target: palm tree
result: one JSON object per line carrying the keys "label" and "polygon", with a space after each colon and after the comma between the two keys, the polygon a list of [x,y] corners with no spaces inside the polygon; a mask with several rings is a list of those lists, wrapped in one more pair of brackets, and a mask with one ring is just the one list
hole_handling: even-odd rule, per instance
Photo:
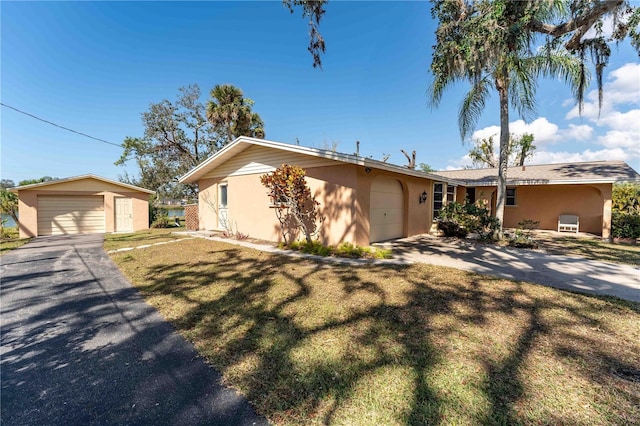
{"label": "palm tree", "polygon": [[530,30],[526,30],[526,23],[534,19],[544,21],[556,12],[552,7],[554,2],[526,1],[481,1],[469,3],[456,2],[461,7],[434,9],[434,14],[441,20],[437,32],[437,44],[434,48],[432,67],[434,78],[430,92],[432,105],[437,106],[448,87],[460,81],[468,81],[472,86],[461,103],[458,120],[462,140],[466,140],[472,133],[492,90],[498,91],[500,114],[500,128],[496,216],[499,220],[502,228],[506,198],[506,183],[510,141],[509,118],[511,106],[525,120],[535,111],[536,80],[541,76],[562,78],[580,99],[587,82],[580,60],[561,48],[547,45],[536,52],[533,47],[535,40]]}
{"label": "palm tree", "polygon": [[207,118],[226,138],[225,144],[230,142],[239,136],[253,136],[264,137],[264,123],[258,114],[252,112],[252,106],[254,102],[250,99],[244,97],[242,90],[232,85],[217,85],[212,89],[210,94],[212,98],[207,105]]}

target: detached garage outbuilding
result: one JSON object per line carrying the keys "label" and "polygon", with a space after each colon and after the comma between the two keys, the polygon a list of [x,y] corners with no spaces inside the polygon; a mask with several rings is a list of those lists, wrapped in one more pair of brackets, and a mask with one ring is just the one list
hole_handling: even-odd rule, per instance
{"label": "detached garage outbuilding", "polygon": [[19,198],[20,237],[113,232],[131,232],[147,229],[149,224],[148,201],[149,196],[153,191],[93,175],[84,175],[64,179],[22,186],[11,189]]}

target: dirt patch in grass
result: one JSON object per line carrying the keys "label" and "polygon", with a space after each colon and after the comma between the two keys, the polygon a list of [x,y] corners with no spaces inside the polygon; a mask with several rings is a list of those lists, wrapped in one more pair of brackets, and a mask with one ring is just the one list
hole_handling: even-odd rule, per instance
{"label": "dirt patch in grass", "polygon": [[640,265],[640,245],[618,244],[604,242],[600,237],[594,236],[568,236],[555,233],[536,232],[533,236],[535,240],[539,243],[539,248],[550,254],[571,255],[576,255],[596,260],[614,262],[635,265]]}
{"label": "dirt patch in grass", "polygon": [[210,240],[195,239],[176,243],[170,254],[160,246],[111,256],[144,296],[223,374],[225,381],[245,394],[258,410],[276,424],[573,424],[640,424],[640,382],[636,379],[640,363],[640,304],[574,294],[540,286],[487,277],[430,265],[394,266],[339,266],[270,254]]}
{"label": "dirt patch in grass", "polygon": [[126,247],[136,247],[141,245],[152,244],[160,242],[170,241],[178,239],[187,238],[186,236],[172,233],[176,231],[184,230],[184,228],[174,227],[170,228],[150,229],[133,233],[126,233],[122,234],[118,233],[105,235],[104,249],[108,251]]}

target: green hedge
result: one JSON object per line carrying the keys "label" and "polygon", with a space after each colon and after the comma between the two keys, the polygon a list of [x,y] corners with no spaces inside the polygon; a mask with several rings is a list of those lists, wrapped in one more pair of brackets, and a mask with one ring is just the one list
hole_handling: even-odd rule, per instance
{"label": "green hedge", "polygon": [[615,238],[640,238],[640,214],[632,213],[632,214],[615,211],[612,214],[612,236]]}

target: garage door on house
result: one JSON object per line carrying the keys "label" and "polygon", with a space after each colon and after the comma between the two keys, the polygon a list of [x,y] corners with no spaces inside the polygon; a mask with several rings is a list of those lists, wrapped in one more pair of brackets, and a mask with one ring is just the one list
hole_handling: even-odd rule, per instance
{"label": "garage door on house", "polygon": [[403,235],[404,211],[403,207],[404,203],[403,189],[399,181],[395,179],[383,176],[379,176],[374,179],[371,187],[370,206],[370,242],[373,242],[402,237]]}
{"label": "garage door on house", "polygon": [[38,195],[38,235],[51,235],[97,233],[105,232],[104,196],[52,196]]}

